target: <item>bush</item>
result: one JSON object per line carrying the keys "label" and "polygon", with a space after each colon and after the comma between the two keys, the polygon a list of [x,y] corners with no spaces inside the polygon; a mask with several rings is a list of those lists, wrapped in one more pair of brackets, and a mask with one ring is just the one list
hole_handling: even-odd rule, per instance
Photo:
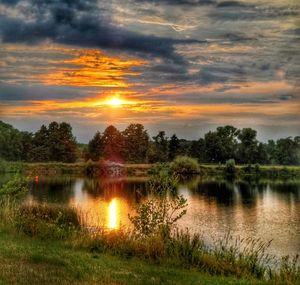
{"label": "bush", "polygon": [[177,182],[177,178],[162,171],[157,174],[152,176],[149,182],[151,194],[146,201],[137,207],[136,212],[137,212],[136,216],[129,216],[129,218],[132,223],[137,234],[141,236],[150,236],[164,229],[168,233],[175,224],[186,212],[187,200],[182,196],[177,195],[176,190]]}
{"label": "bush", "polygon": [[235,165],[235,161],[234,159],[230,159],[226,161],[225,167],[224,171],[225,169],[225,174],[230,175],[235,175],[237,170]]}
{"label": "bush", "polygon": [[38,237],[44,239],[52,238],[59,239],[63,239],[73,233],[80,228],[80,220],[75,209],[57,205],[42,204],[44,205],[36,204],[25,204],[16,209],[16,225],[19,230],[30,236],[34,237]]}
{"label": "bush", "polygon": [[156,233],[161,230],[165,228],[166,233],[170,231],[175,224],[180,218],[186,214],[187,200],[182,196],[178,196],[171,198],[165,197],[156,199],[154,198],[149,199],[138,207],[136,216],[129,216],[130,221],[134,224],[134,228],[138,235],[145,236],[149,236]]}
{"label": "bush", "polygon": [[25,195],[28,191],[28,179],[22,176],[17,174],[10,180],[0,188],[0,198],[7,197],[15,198],[19,198]]}
{"label": "bush", "polygon": [[148,174],[153,175],[158,175],[162,173],[168,174],[172,174],[171,173],[170,165],[167,163],[156,163],[149,169]]}
{"label": "bush", "polygon": [[163,170],[159,172],[150,176],[149,182],[148,182],[150,190],[153,194],[165,195],[167,192],[171,192],[172,194],[176,194],[178,179],[176,176],[172,175],[167,172]]}
{"label": "bush", "polygon": [[177,156],[171,164],[171,169],[174,173],[181,174],[185,174],[183,175],[190,174],[195,174],[199,173],[200,169],[199,170],[199,165],[197,161],[197,160],[187,156]]}
{"label": "bush", "polygon": [[18,173],[22,171],[24,167],[24,164],[21,162],[16,161],[14,162],[9,162],[4,160],[0,158],[0,173]]}

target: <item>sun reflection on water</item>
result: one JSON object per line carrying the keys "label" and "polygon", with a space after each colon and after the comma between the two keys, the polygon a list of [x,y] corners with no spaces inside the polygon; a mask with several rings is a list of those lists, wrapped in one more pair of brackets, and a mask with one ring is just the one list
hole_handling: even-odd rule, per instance
{"label": "sun reflection on water", "polygon": [[117,199],[115,198],[113,198],[109,204],[108,209],[108,228],[111,229],[117,229],[119,225],[118,221],[119,219],[118,206]]}

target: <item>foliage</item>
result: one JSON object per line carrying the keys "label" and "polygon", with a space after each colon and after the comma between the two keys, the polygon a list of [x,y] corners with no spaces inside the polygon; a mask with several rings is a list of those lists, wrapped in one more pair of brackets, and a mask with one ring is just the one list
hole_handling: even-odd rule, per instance
{"label": "foliage", "polygon": [[111,126],[107,127],[103,133],[102,136],[103,157],[105,159],[116,161],[122,161],[123,159],[123,152],[124,140],[122,135],[121,132],[111,125]]}
{"label": "foliage", "polygon": [[19,198],[25,195],[28,191],[28,180],[22,176],[18,174],[17,174],[10,180],[0,188],[0,198],[7,197]]}
{"label": "foliage", "polygon": [[102,138],[101,134],[98,130],[90,142],[89,140],[87,152],[85,159],[86,160],[98,161],[103,154],[103,151]]}
{"label": "foliage", "polygon": [[226,174],[231,175],[235,175],[237,171],[235,164],[235,160],[234,159],[231,159],[227,160],[225,165],[225,169],[224,169]]}
{"label": "foliage", "polygon": [[276,147],[276,153],[277,163],[285,165],[294,165],[299,164],[300,160],[300,137],[298,136],[293,139],[290,137],[282,139],[277,140]]}
{"label": "foliage", "polygon": [[186,149],[188,149],[188,156],[195,158],[200,162],[205,162],[209,161],[209,160],[207,156],[206,146],[205,148],[206,143],[204,139],[202,138],[198,139],[200,140],[195,140],[190,142],[190,146]]}
{"label": "foliage", "polygon": [[158,195],[153,195],[136,208],[136,216],[129,216],[129,218],[132,223],[137,234],[143,236],[148,236],[154,234],[163,229],[169,232],[180,218],[186,214],[187,201],[181,194],[180,196],[175,193],[177,179],[166,172],[162,171],[152,177],[149,182],[151,192]]}
{"label": "foliage", "polygon": [[25,155],[28,150],[25,146],[26,145],[27,147],[27,140],[31,141],[31,135],[27,133],[23,132],[21,132],[10,125],[0,121],[0,159],[10,161],[16,161],[21,160],[25,158]]}
{"label": "foliage", "polygon": [[0,173],[15,173],[23,171],[24,165],[22,162],[18,161],[7,161],[0,159]]}
{"label": "foliage", "polygon": [[64,206],[45,204],[25,204],[17,208],[16,215],[16,225],[19,230],[30,236],[34,237],[38,237],[43,239],[54,238],[63,239],[72,234],[75,230],[80,228],[80,220],[75,209],[69,208]]}
{"label": "foliage", "polygon": [[137,209],[136,217],[130,216],[130,220],[133,224],[134,227],[137,234],[142,235],[148,236],[156,233],[163,228],[169,231],[181,217],[185,215],[186,213],[187,200],[182,196],[174,196],[176,197],[169,198],[165,197],[161,198],[152,198],[141,204]]}
{"label": "foliage", "polygon": [[87,146],[81,145],[80,150],[72,133],[72,128],[69,124],[53,122],[47,127],[43,125],[35,134],[19,131],[8,124],[0,121],[0,160],[17,161],[44,162],[55,161],[71,163],[79,158],[86,161],[90,159],[94,161],[105,159],[133,163],[146,163],[167,162],[172,160],[177,156],[189,156],[195,158],[202,163],[224,163],[230,159],[234,159],[239,164],[261,164],[300,165],[300,136],[282,138],[277,141],[271,140],[266,143],[262,143],[257,140],[257,131],[251,128],[238,129],[229,125],[219,127],[214,131],[207,132],[204,137],[193,141],[178,138],[175,133],[169,139],[164,131],[160,131],[150,140],[147,132],[142,124],[131,124],[122,132],[113,126],[108,126],[103,133],[97,132]]}
{"label": "foliage", "polygon": [[235,157],[235,152],[237,144],[236,138],[239,131],[235,127],[231,126],[226,126],[222,127],[218,127],[216,131],[212,132],[212,131],[208,132],[204,137],[205,143],[206,154],[210,161],[208,162],[224,162],[230,158]]}
{"label": "foliage", "polygon": [[170,191],[171,193],[175,193],[177,188],[178,180],[176,176],[172,175],[172,172],[168,164],[162,164],[158,163],[160,164],[156,164],[152,167],[149,182],[150,191],[154,192],[154,193],[163,195]]}
{"label": "foliage", "polygon": [[153,163],[154,162],[167,162],[168,160],[168,136],[167,138],[164,131],[160,131],[157,135],[153,137],[153,141],[150,145],[149,151],[148,152],[148,156],[149,162]]}
{"label": "foliage", "polygon": [[147,131],[145,130],[143,125],[139,124],[130,124],[122,133],[124,140],[124,155],[127,162],[136,163],[141,163],[146,161],[149,142],[149,137]]}
{"label": "foliage", "polygon": [[258,148],[258,142],[256,138],[257,132],[254,130],[250,128],[243,128],[240,132],[237,138],[241,141],[240,142],[238,146],[237,155],[239,162],[244,163],[254,163],[255,161],[255,157],[257,156]]}
{"label": "foliage", "polygon": [[169,144],[169,155],[168,157],[171,162],[175,157],[179,155],[180,149],[180,142],[176,135],[177,134],[173,134],[170,139]]}
{"label": "foliage", "polygon": [[194,174],[199,173],[199,165],[197,161],[197,160],[187,156],[179,156],[175,158],[175,159],[171,164],[171,169],[174,173],[181,174]]}

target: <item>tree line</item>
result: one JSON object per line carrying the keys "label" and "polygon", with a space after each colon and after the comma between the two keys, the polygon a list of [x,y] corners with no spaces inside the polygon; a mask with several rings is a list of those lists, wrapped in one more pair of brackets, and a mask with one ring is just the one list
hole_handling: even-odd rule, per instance
{"label": "tree line", "polygon": [[52,122],[48,126],[43,125],[36,133],[21,132],[10,125],[0,121],[0,159],[12,161],[47,162],[51,161],[68,162],[74,162],[78,160],[93,161],[104,159],[130,163],[151,163],[172,161],[177,155],[184,155],[196,158],[202,163],[223,163],[232,158],[239,164],[251,164],[255,163],[266,164],[300,165],[300,136],[283,138],[276,140],[270,140],[266,143],[258,142],[256,129],[248,128],[239,129],[229,125],[217,127],[216,130],[207,132],[204,137],[197,140],[180,139],[174,134],[168,138],[163,130],[151,138],[142,124],[130,124],[123,132],[112,126],[108,126],[103,132],[97,131],[87,145],[78,144],[72,132],[71,124]]}

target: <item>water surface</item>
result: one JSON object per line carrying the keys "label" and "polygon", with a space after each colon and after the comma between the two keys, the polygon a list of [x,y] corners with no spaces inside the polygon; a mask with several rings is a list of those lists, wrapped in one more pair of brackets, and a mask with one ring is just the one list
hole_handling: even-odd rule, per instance
{"label": "water surface", "polygon": [[[201,232],[209,239],[223,236],[230,231],[234,236],[261,238],[264,242],[273,239],[269,252],[276,255],[296,254],[300,252],[300,180],[274,181],[267,180],[231,181],[216,179],[202,179],[198,176],[194,178],[181,183],[178,188],[178,193],[184,195],[188,201],[187,213],[178,223],[181,228],[188,228],[194,232]],[[56,203],[75,206],[84,219],[87,226],[100,226],[112,229],[131,226],[128,214],[134,215],[134,208],[146,198],[148,194],[147,178],[97,179],[66,177],[39,177],[32,184],[27,200],[44,203]]]}

